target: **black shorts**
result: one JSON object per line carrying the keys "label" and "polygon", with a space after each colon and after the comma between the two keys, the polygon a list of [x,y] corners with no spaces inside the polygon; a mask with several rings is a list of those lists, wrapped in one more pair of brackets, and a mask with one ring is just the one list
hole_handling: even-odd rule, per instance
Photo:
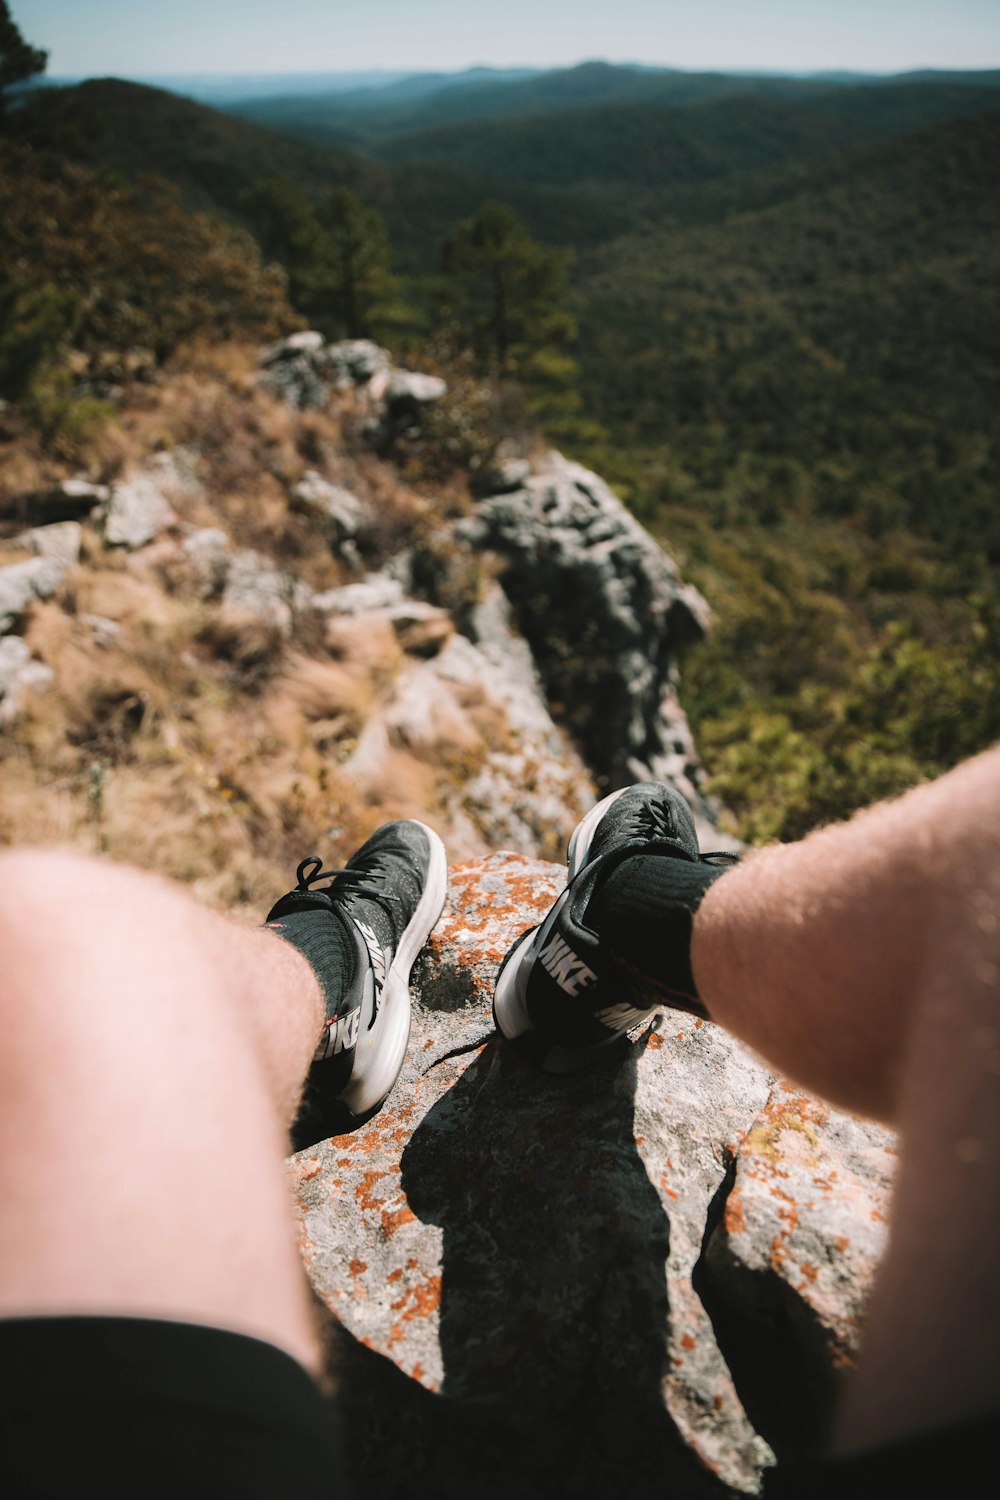
{"label": "black shorts", "polygon": [[892,1500],[896,1497],[953,1497],[957,1500],[972,1500],[995,1492],[995,1459],[1000,1429],[998,1414],[990,1415],[908,1438],[852,1457],[809,1464],[782,1466],[767,1472],[763,1489],[764,1500]]}
{"label": "black shorts", "polygon": [[[0,1321],[0,1495],[5,1500],[36,1500],[93,1495],[113,1500],[346,1500],[351,1494],[332,1407],[298,1362],[272,1345],[236,1333],[167,1321],[123,1318],[70,1317]],[[991,1416],[848,1460],[778,1468],[767,1473],[763,1494],[776,1500],[880,1500],[895,1494],[956,1494],[964,1500],[990,1491],[980,1480],[989,1474],[999,1435],[997,1417]]]}
{"label": "black shorts", "polygon": [[270,1344],[237,1333],[167,1321],[126,1318],[61,1317],[0,1321],[0,1494],[7,1500],[25,1497],[133,1497],[137,1500],[224,1500],[229,1497],[251,1500],[341,1500],[349,1494],[331,1405],[296,1360]]}

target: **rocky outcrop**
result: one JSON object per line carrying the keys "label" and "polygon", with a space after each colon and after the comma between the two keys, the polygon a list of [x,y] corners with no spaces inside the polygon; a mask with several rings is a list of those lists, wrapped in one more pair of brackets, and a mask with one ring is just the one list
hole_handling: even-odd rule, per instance
{"label": "rocky outcrop", "polygon": [[261,356],[260,384],[299,410],[326,406],[335,392],[358,391],[367,399],[369,410],[368,432],[376,439],[389,439],[418,425],[422,409],[444,397],[448,387],[440,377],[394,367],[389,352],[369,340],[358,339],[326,344],[316,331],[297,333],[265,350]]}
{"label": "rocky outcrop", "polygon": [[485,499],[457,530],[471,545],[497,550],[508,562],[502,580],[522,630],[532,647],[551,701],[563,705],[563,716],[599,779],[613,786],[651,777],[668,780],[680,788],[699,811],[707,811],[700,793],[702,773],[687,721],[678,699],[678,652],[704,635],[709,619],[707,604],[694,588],[684,585],[673,562],[595,474],[553,452],[518,489]]}
{"label": "rocky outcrop", "polygon": [[454,845],[470,849],[508,845],[534,854],[563,848],[574,824],[594,799],[594,786],[582,761],[549,714],[528,647],[511,628],[507,606],[498,588],[489,592],[478,617],[485,637],[479,646],[456,631],[446,611],[407,597],[400,582],[383,574],[313,597],[312,606],[329,616],[336,641],[336,620],[345,617],[365,626],[374,639],[379,627],[389,627],[408,656],[369,713],[343,770],[363,790],[393,784],[400,752],[428,772],[430,791]]}
{"label": "rocky outcrop", "polygon": [[[446,910],[414,975],[414,1025],[403,1074],[384,1110],[359,1131],[311,1146],[289,1162],[301,1220],[301,1240],[313,1285],[336,1319],[333,1340],[354,1467],[380,1495],[594,1497],[617,1493],[718,1497],[755,1490],[772,1449],[794,1450],[782,1404],[794,1388],[797,1413],[815,1433],[826,1418],[830,1390],[857,1347],[862,1304],[884,1231],[893,1140],[878,1128],[842,1115],[780,1082],[721,1029],[664,1009],[593,1073],[555,1080],[530,1071],[493,1034],[489,1003],[496,969],[511,940],[543,914],[565,881],[563,868],[503,853],[453,869]],[[760,1305],[744,1294],[748,1278],[771,1278],[773,1294]]]}
{"label": "rocky outcrop", "polygon": [[[684,584],[674,563],[597,475],[553,452],[533,466],[523,455],[508,454],[478,475],[477,490],[490,478],[495,488],[453,532],[470,547],[501,554],[506,564],[501,582],[514,608],[517,625],[531,646],[549,701],[603,788],[651,777],[671,781],[688,797],[707,835],[717,808],[703,795],[703,772],[679,698],[678,653],[705,635],[710,611],[697,589]],[[437,377],[394,369],[387,351],[364,339],[325,345],[318,333],[300,333],[263,352],[261,382],[295,406],[324,405],[335,391],[355,390],[368,405],[367,430],[377,447],[419,428],[423,409],[446,394],[446,384]],[[334,549],[348,563],[358,560],[351,543],[358,524],[350,496],[318,476],[307,476],[295,492],[298,505],[324,513]]]}

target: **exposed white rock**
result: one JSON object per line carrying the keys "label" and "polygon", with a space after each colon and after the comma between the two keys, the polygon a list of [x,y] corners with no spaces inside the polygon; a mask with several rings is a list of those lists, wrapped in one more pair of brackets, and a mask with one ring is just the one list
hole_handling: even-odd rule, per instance
{"label": "exposed white rock", "polygon": [[15,625],[33,600],[49,598],[56,592],[66,571],[66,564],[56,556],[40,556],[23,562],[0,567],[0,634],[7,632]]}
{"label": "exposed white rock", "polygon": [[344,390],[371,382],[375,377],[387,374],[391,367],[391,356],[386,350],[369,339],[341,340],[328,345],[319,352],[316,361],[316,368],[333,378],[337,389]]}
{"label": "exposed white rock", "polygon": [[110,498],[110,488],[105,485],[93,483],[80,477],[63,480],[57,488],[58,494],[84,509],[88,509],[98,504],[106,503]]}
{"label": "exposed white rock", "polygon": [[293,500],[298,507],[321,521],[333,548],[344,560],[353,566],[357,566],[360,560],[354,540],[370,521],[370,511],[363,501],[350,491],[327,480],[315,470],[307,472],[293,490]]}
{"label": "exposed white rock", "polygon": [[386,401],[391,408],[408,403],[418,405],[434,402],[441,399],[447,392],[447,384],[442,378],[423,373],[413,372],[398,368],[391,372],[386,390]]}
{"label": "exposed white rock", "polygon": [[396,578],[381,572],[368,575],[356,583],[342,586],[314,595],[311,607],[324,613],[350,615],[360,614],[370,610],[385,610],[402,604],[405,597],[402,583]]}
{"label": "exposed white rock", "polygon": [[250,614],[277,625],[285,634],[290,633],[295,609],[302,589],[288,572],[275,568],[264,558],[252,551],[242,551],[232,555],[229,562],[222,599],[222,607]]}
{"label": "exposed white rock", "polygon": [[161,489],[153,479],[145,474],[140,474],[127,481],[114,485],[105,518],[104,531],[106,541],[112,545],[123,546],[131,550],[143,547],[176,523],[177,517]]}
{"label": "exposed white rock", "polygon": [[21,698],[24,691],[43,691],[49,687],[54,679],[54,673],[47,665],[33,658],[25,640],[15,636],[6,636],[0,642],[0,723],[11,722],[21,706]]}
{"label": "exposed white rock", "polygon": [[216,597],[224,587],[230,558],[230,543],[226,533],[218,527],[199,528],[186,537],[182,543],[182,552],[191,566],[195,576],[195,589],[198,597],[205,600]]}
{"label": "exposed white rock", "polygon": [[887,1244],[887,1212],[896,1164],[895,1136],[877,1124],[845,1114],[783,1080],[773,1078],[767,1098],[740,1142],[725,1202],[707,1242],[700,1290],[717,1326],[728,1331],[723,1348],[757,1426],[784,1460],[805,1457],[823,1443],[836,1401],[841,1373],[854,1363],[863,1326],[866,1297]]}
{"label": "exposed white rock", "polygon": [[147,461],[146,468],[152,480],[168,495],[176,498],[195,496],[204,492],[198,476],[198,451],[190,447],[180,446],[173,449],[155,454]]}
{"label": "exposed white rock", "polygon": [[17,543],[41,557],[54,558],[68,568],[77,564],[79,560],[82,540],[82,529],[79,523],[74,521],[66,521],[30,529],[16,537]]}

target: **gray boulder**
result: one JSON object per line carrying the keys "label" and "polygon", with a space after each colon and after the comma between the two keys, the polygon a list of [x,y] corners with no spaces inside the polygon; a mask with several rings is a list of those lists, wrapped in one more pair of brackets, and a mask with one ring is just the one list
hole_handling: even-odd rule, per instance
{"label": "gray boulder", "polygon": [[386,404],[390,415],[440,400],[447,392],[447,384],[442,378],[423,373],[413,372],[395,368],[390,375],[386,391]]}
{"label": "gray boulder", "polygon": [[140,474],[113,487],[105,516],[104,529],[105,540],[111,545],[133,550],[143,547],[176,523],[177,517],[157,483],[149,475]]}
{"label": "gray boulder", "polygon": [[412,426],[420,411],[429,403],[440,399],[446,392],[446,383],[438,377],[394,368],[388,351],[370,340],[356,339],[324,344],[318,332],[292,336],[262,352],[260,384],[299,410],[326,406],[334,392],[360,391],[368,410],[368,430],[376,440],[383,441]]}
{"label": "gray boulder", "polygon": [[226,533],[217,527],[197,528],[182,541],[182,551],[193,572],[195,592],[198,598],[205,600],[216,598],[224,588],[230,560],[230,544]]}
{"label": "gray boulder", "polygon": [[32,657],[26,642],[19,637],[8,636],[0,640],[0,724],[7,723],[14,718],[19,708],[23,691],[42,691],[50,686],[55,676],[50,667]]}
{"label": "gray boulder", "polygon": [[32,551],[36,556],[53,558],[67,567],[75,566],[79,562],[82,540],[82,528],[78,522],[70,520],[34,528],[21,534],[17,539],[18,544]]}
{"label": "gray boulder", "polygon": [[356,583],[342,586],[313,596],[312,608],[330,614],[354,615],[372,611],[382,611],[404,605],[406,597],[402,583],[396,578],[385,573],[368,574]]}
{"label": "gray boulder", "polygon": [[[815,1391],[855,1356],[859,1309],[875,1260],[857,1259],[838,1277],[842,1241],[864,1241],[873,1212],[886,1216],[888,1141],[885,1133],[789,1092],[722,1029],[664,1009],[593,1072],[557,1080],[533,1072],[494,1037],[489,1005],[497,966],[513,938],[539,920],[564,883],[563,868],[503,853],[453,868],[446,909],[415,972],[413,1031],[401,1079],[382,1112],[358,1131],[311,1146],[289,1162],[309,1277],[336,1320],[332,1341],[355,1468],[386,1498],[427,1492],[442,1496],[604,1497],[608,1493],[721,1497],[754,1492],[772,1453],[761,1432],[780,1427],[772,1408],[792,1381]],[[772,1254],[775,1232],[787,1251],[783,1289],[794,1337],[761,1339],[756,1372],[728,1355],[759,1334],[761,1315],[742,1293],[741,1278]],[[750,1206],[739,1183],[753,1174],[763,1151],[786,1214],[779,1222]],[[730,1219],[728,1256],[713,1253],[713,1228]],[[779,1354],[789,1364],[768,1405],[766,1394]],[[779,1174],[798,1148],[800,1171],[788,1179]],[[816,1328],[838,1328],[835,1350]],[[711,1258],[712,1300],[704,1288]]]}
{"label": "gray boulder", "polygon": [[66,571],[66,565],[60,558],[52,556],[41,556],[0,568],[0,635],[9,631],[20,619],[33,600],[50,598],[57,590]]}
{"label": "gray boulder", "polygon": [[355,539],[365,530],[371,519],[369,510],[362,500],[350,491],[327,480],[316,471],[310,469],[292,491],[293,505],[318,520],[334,552],[350,565],[356,567],[361,561]]}
{"label": "gray boulder", "polygon": [[363,339],[342,340],[326,346],[317,356],[317,367],[329,376],[338,390],[346,390],[353,387],[366,385],[377,377],[385,377],[391,368],[391,357],[387,351],[372,341]]}
{"label": "gray boulder", "polygon": [[264,350],[261,356],[263,368],[259,383],[297,409],[321,408],[328,403],[332,392],[368,386],[377,378],[384,384],[391,366],[390,355],[370,340],[345,340],[327,346],[318,332],[309,331],[293,335]]}
{"label": "gray boulder", "polygon": [[311,605],[313,596],[308,588],[288,572],[274,567],[263,557],[251,550],[234,553],[229,560],[221,603],[224,608],[235,613],[247,614],[278,626],[284,635],[290,633],[295,614]]}
{"label": "gray boulder", "polygon": [[365,507],[360,499],[350,491],[327,480],[316,471],[310,469],[293,489],[293,498],[299,508],[330,521],[344,536],[355,536],[366,516]]}
{"label": "gray boulder", "polygon": [[682,582],[676,565],[595,474],[555,453],[518,490],[487,498],[456,531],[473,545],[498,551],[508,562],[501,581],[512,603],[519,626],[532,647],[550,699],[563,705],[565,718],[598,778],[613,786],[651,777],[674,782],[702,814],[708,811],[700,792],[703,775],[678,696],[678,652],[704,635],[709,625],[709,608],[698,592]]}

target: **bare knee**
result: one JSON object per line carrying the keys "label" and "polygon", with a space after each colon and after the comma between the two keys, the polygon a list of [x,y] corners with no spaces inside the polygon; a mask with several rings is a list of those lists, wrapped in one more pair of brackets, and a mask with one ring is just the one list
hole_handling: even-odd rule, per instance
{"label": "bare knee", "polygon": [[26,849],[0,855],[0,1023],[9,1067],[13,1055],[62,1054],[77,1049],[94,1054],[102,1034],[110,1031],[121,1037],[138,1026],[149,1027],[149,1009],[167,1003],[179,1024],[194,1011],[207,987],[200,935],[204,916],[186,897],[155,876],[107,861],[70,852]]}

